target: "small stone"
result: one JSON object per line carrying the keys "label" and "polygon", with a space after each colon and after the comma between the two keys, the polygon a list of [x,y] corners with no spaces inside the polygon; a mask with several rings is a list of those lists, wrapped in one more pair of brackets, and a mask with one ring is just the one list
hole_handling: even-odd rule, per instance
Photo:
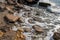
{"label": "small stone", "polygon": [[34,24],[35,23],[33,19],[29,19],[28,21],[29,23]]}
{"label": "small stone", "polygon": [[31,32],[31,28],[27,27],[28,28],[23,28],[25,32]]}
{"label": "small stone", "polygon": [[54,40],[60,40],[60,33],[59,32],[55,32],[53,36]]}
{"label": "small stone", "polygon": [[20,18],[17,16],[15,16],[11,14],[8,14],[5,16],[6,20],[7,20],[11,22],[15,22]]}
{"label": "small stone", "polygon": [[38,25],[33,25],[32,28],[37,32],[43,33],[45,31]]}
{"label": "small stone", "polygon": [[33,17],[33,20],[39,22],[44,22],[42,19],[42,18],[37,17]]}
{"label": "small stone", "polygon": [[19,27],[18,28],[19,33],[20,32],[24,32],[24,29],[23,29]]}
{"label": "small stone", "polygon": [[33,15],[30,13],[25,13],[21,16],[26,17],[31,17]]}
{"label": "small stone", "polygon": [[18,22],[23,23],[26,21],[21,17],[20,17],[18,21]]}

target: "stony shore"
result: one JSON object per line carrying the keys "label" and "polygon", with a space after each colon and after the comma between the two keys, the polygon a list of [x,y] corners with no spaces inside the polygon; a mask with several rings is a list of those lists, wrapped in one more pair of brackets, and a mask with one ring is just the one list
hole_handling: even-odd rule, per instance
{"label": "stony shore", "polygon": [[50,13],[47,11],[46,10],[47,5],[45,8],[41,7],[35,7],[30,5],[32,5],[37,4],[39,0],[29,0],[23,1],[25,0],[20,1],[22,0],[19,1],[19,0],[16,2],[16,0],[15,1],[13,0],[7,0],[4,2],[0,2],[0,40],[54,40],[52,39],[56,40],[60,40],[60,35],[59,37],[60,33],[59,29],[60,30],[59,28],[60,28],[59,25],[60,27],[60,19],[59,21],[60,16],[53,13]]}

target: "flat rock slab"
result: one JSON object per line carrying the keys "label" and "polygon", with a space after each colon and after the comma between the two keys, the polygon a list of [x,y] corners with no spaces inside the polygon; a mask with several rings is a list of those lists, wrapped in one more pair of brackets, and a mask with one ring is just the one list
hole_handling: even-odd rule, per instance
{"label": "flat rock slab", "polygon": [[19,18],[18,16],[15,16],[11,14],[7,14],[5,17],[8,21],[12,22],[16,22]]}

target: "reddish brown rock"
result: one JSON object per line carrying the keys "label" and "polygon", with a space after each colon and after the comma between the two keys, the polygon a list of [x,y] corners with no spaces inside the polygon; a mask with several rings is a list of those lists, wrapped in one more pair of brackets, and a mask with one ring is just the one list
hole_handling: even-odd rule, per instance
{"label": "reddish brown rock", "polygon": [[32,28],[37,32],[43,33],[45,31],[38,25],[33,25]]}
{"label": "reddish brown rock", "polygon": [[5,17],[8,21],[12,22],[16,22],[19,18],[18,16],[15,16],[11,14],[7,14]]}

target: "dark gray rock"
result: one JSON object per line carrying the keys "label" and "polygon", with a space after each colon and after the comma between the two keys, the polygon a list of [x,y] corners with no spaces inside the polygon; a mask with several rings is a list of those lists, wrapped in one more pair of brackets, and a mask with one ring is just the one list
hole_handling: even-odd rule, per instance
{"label": "dark gray rock", "polygon": [[39,6],[46,7],[51,6],[51,4],[49,3],[39,2]]}

